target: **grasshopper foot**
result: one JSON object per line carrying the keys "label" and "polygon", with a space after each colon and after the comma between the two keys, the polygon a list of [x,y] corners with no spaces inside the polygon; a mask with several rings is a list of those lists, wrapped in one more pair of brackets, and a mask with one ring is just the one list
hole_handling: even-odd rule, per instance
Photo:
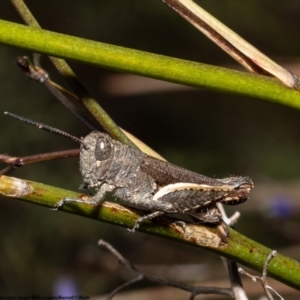
{"label": "grasshopper foot", "polygon": [[128,233],[132,234],[133,233],[137,230],[135,229],[138,229],[140,225],[141,222],[136,222],[133,228],[130,229],[130,228],[127,229]]}
{"label": "grasshopper foot", "polygon": [[130,233],[133,233],[139,228],[141,223],[146,220],[150,220],[158,216],[164,215],[166,213],[159,211],[157,211],[150,214],[146,215],[145,215],[137,219],[132,229],[128,229],[126,230]]}
{"label": "grasshopper foot", "polygon": [[60,207],[61,208],[65,203],[65,199],[60,200],[53,208],[49,208],[54,211],[58,211]]}
{"label": "grasshopper foot", "polygon": [[71,198],[65,198],[61,200],[52,208],[51,209],[51,210],[56,211],[57,211],[66,204],[69,203],[73,202],[80,203],[88,203],[92,205],[94,205],[96,204],[92,201],[85,201],[81,199]]}
{"label": "grasshopper foot", "polygon": [[186,227],[186,223],[184,221],[178,220],[172,223],[179,226],[184,230],[185,232]]}

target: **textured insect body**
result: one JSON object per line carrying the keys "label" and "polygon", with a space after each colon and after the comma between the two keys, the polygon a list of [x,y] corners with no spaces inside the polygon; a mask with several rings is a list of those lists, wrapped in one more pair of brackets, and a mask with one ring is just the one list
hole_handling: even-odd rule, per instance
{"label": "textured insect body", "polygon": [[254,187],[252,181],[246,177],[231,177],[223,179],[215,179],[204,176],[148,156],[139,150],[125,145],[111,138],[106,134],[99,132],[93,132],[82,140],[80,155],[80,168],[83,178],[83,189],[87,192],[90,188],[94,188],[98,191],[90,200],[73,199],[69,198],[61,200],[57,205],[56,209],[69,202],[83,202],[98,206],[103,201],[107,192],[111,192],[128,206],[138,208],[149,211],[149,214],[139,218],[131,231],[137,229],[142,221],[166,214],[185,213],[203,222],[216,223],[221,220],[221,214],[216,205],[218,202],[232,205],[247,201],[250,190]]}
{"label": "textured insect body", "polygon": [[83,143],[80,154],[80,168],[83,178],[83,185],[86,189],[93,187],[100,189],[95,197],[100,193],[101,195],[106,192],[111,191],[117,197],[128,205],[140,208],[144,208],[146,199],[152,198],[157,188],[155,181],[147,174],[141,171],[140,166],[147,155],[139,150],[125,145],[117,141],[112,139],[106,134],[98,132],[93,132],[83,139]]}
{"label": "textured insect body", "polygon": [[110,192],[124,202],[126,206],[139,208],[151,212],[137,220],[134,226],[130,231],[134,232],[139,226],[142,221],[166,214],[184,213],[202,222],[213,223],[219,223],[222,217],[216,203],[234,205],[246,201],[253,186],[252,180],[247,177],[230,177],[222,179],[214,179],[185,169],[149,156],[139,150],[123,144],[111,138],[107,134],[94,131],[83,139],[79,139],[57,129],[48,126],[10,113],[5,113],[19,120],[39,127],[43,129],[72,139],[81,144],[80,155],[80,168],[83,178],[82,189],[89,195],[89,188],[95,188],[98,192],[88,200],[69,198],[60,200],[53,209],[56,210],[65,204],[72,202],[85,203],[92,205],[99,205],[104,201],[106,192]]}
{"label": "textured insect body", "polygon": [[84,183],[88,187],[95,187],[100,185],[104,182],[119,187],[126,187],[132,182],[139,167],[143,160],[143,154],[142,152],[126,146],[125,145],[119,146],[119,143],[113,140],[106,135],[98,132],[93,132],[83,139],[83,144],[81,145],[80,156],[80,170],[82,174]]}

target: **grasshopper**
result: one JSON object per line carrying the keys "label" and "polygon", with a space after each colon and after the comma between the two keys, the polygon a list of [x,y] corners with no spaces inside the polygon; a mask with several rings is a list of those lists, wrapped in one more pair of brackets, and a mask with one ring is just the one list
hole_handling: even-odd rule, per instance
{"label": "grasshopper", "polygon": [[96,194],[87,200],[71,198],[61,199],[52,210],[57,210],[64,205],[72,202],[83,203],[95,206],[101,205],[105,198],[105,195],[109,192],[122,201],[125,206],[141,209],[150,213],[138,218],[130,232],[134,232],[144,220],[150,220],[159,216],[182,213],[190,216],[200,222],[218,224],[223,219],[216,203],[232,205],[240,204],[248,199],[250,191],[254,186],[252,180],[248,177],[230,177],[222,179],[213,179],[150,156],[135,148],[123,144],[104,133],[95,130],[82,139],[79,139],[59,130],[9,113],[5,113],[20,120],[37,126],[42,129],[66,136],[81,144],[80,149],[80,169],[83,179],[82,190],[88,194],[91,188],[96,189]]}

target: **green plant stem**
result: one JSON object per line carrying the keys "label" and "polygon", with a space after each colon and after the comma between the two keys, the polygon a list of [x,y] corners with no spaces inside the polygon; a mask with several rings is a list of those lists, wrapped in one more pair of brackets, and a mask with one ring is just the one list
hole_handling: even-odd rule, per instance
{"label": "green plant stem", "polygon": [[[140,228],[141,231],[172,239],[190,245],[207,249],[225,257],[232,259],[253,269],[262,271],[265,261],[271,250],[247,238],[235,231],[229,228],[229,235],[226,242],[222,242],[217,229],[212,227],[207,227],[203,225],[193,225],[187,224],[184,229],[169,222],[160,223],[156,220],[152,222],[143,222]],[[4,176],[0,176],[0,194],[51,208],[61,199],[66,197],[81,198],[85,195],[35,182]],[[62,207],[61,210],[100,221],[112,223],[120,226],[132,228],[135,222],[140,215],[137,211],[129,209],[114,203],[104,202],[102,206],[96,207],[83,204],[69,204]],[[300,264],[296,261],[279,254],[272,259],[268,269],[268,276],[272,277],[290,286],[300,290]],[[186,234],[191,227],[196,232],[202,233],[200,235],[194,234]],[[208,242],[213,240],[217,241],[215,244]]]}
{"label": "green plant stem", "polygon": [[300,93],[296,91],[283,86],[280,82],[272,78],[250,74],[198,63],[155,54],[102,43],[33,28],[6,21],[0,20],[0,43],[49,55],[71,59],[115,70],[128,72],[154,78],[196,87],[203,87],[217,91],[238,94],[285,105],[300,109]]}
{"label": "green plant stem", "polygon": [[[64,78],[78,98],[82,103],[89,111],[97,121],[113,138],[122,142],[123,143],[133,147],[137,147],[116,124],[99,104],[89,93],[81,83],[74,72],[65,60],[53,57],[48,57],[58,71]],[[26,24],[32,27],[32,28],[41,29],[41,27],[30,11],[26,5],[23,0],[11,0],[11,2],[14,6]]]}

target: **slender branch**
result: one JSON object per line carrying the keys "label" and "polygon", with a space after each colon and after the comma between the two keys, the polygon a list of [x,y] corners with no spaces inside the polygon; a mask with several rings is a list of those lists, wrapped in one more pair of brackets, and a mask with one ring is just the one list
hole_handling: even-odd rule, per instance
{"label": "slender branch", "polygon": [[282,296],[275,290],[270,286],[268,285],[267,278],[267,273],[270,262],[273,258],[277,256],[277,252],[278,251],[274,250],[267,256],[263,269],[261,278],[260,276],[254,276],[245,271],[241,268],[238,269],[238,272],[251,278],[254,282],[259,281],[261,284],[265,292],[266,296],[268,300],[272,300],[274,299],[270,291],[274,292],[281,300],[284,300]]}
{"label": "slender branch", "polygon": [[0,43],[49,55],[71,59],[107,68],[131,73],[196,87],[203,87],[217,91],[238,94],[285,105],[300,109],[300,93],[284,86],[280,82],[275,79],[270,78],[203,64],[169,57],[122,47],[88,40],[43,30],[36,29],[6,21],[0,20]]}
{"label": "slender branch", "polygon": [[99,130],[99,126],[97,126],[91,121],[89,117],[82,112],[63,94],[63,92],[77,100],[80,99],[74,94],[61,87],[55,83],[51,79],[50,81],[49,75],[45,70],[38,66],[33,65],[30,61],[28,57],[24,56],[17,57],[17,64],[20,68],[26,75],[26,76],[35,81],[43,84],[55,97],[57,99],[69,110],[83,123],[88,127],[93,130]]}
{"label": "slender branch", "polygon": [[[76,95],[67,90],[50,80],[48,73],[40,67],[35,65],[32,65],[27,57],[18,57],[17,64],[26,75],[31,79],[37,82],[44,84],[47,89],[65,106],[84,123],[89,127],[94,130],[99,130],[90,120],[86,115],[78,111],[77,107],[75,107],[63,93],[65,93],[70,96],[78,100]],[[155,151],[131,134],[120,128],[121,131],[141,150],[151,156],[164,160],[164,158]]]}
{"label": "slender branch", "polygon": [[282,81],[284,84],[292,88],[299,89],[299,79],[293,73],[279,65],[273,61],[235,33],[199,6],[193,0],[161,0],[163,1],[203,33],[248,70],[254,73],[265,75],[270,75],[275,77]]}
{"label": "slender branch", "polygon": [[[150,155],[158,158],[164,160],[164,158],[130,133],[117,126],[109,116],[102,108],[97,101],[90,96],[88,92],[78,79],[75,74],[69,66],[64,60],[53,57],[49,57],[49,58],[60,73],[66,80],[75,93],[71,93],[56,84],[50,80],[47,72],[40,67],[40,54],[34,53],[34,65],[29,64],[28,59],[18,61],[19,65],[28,76],[33,79],[44,84],[53,95],[89,127],[95,129],[93,122],[88,119],[83,113],[79,113],[77,109],[61,92],[63,92],[82,102],[94,117],[111,136],[125,144],[135,147],[137,147],[144,152]],[[11,1],[25,22],[33,28],[42,29],[25,4],[23,0],[11,0]]]}
{"label": "slender branch", "polygon": [[193,300],[196,295],[201,294],[212,294],[227,295],[232,297],[233,295],[230,288],[209,287],[205,286],[195,286],[187,285],[182,283],[160,278],[147,274],[142,273],[138,268],[129,261],[122,256],[115,248],[104,240],[99,240],[98,245],[106,248],[110,252],[118,259],[119,263],[135,273],[137,273],[137,277],[134,279],[122,285],[117,288],[109,295],[108,299],[112,299],[115,294],[122,289],[132,284],[143,280],[162,285],[165,285],[184,290],[191,293],[191,295],[189,299]]}
{"label": "slender branch", "polygon": [[[229,236],[226,243],[223,242],[221,237],[217,228],[198,224],[186,223],[185,228],[175,223],[173,218],[159,218],[158,220],[143,222],[140,228],[140,231],[149,233],[171,239],[197,247],[203,248],[228,258],[256,270],[263,270],[265,262],[271,250],[251,240],[228,227]],[[67,197],[78,198],[83,198],[88,196],[77,193],[30,181],[4,176],[0,176],[0,194],[7,197],[11,197],[52,208],[60,200]],[[136,220],[144,213],[142,212],[124,207],[115,203],[106,202],[99,207],[93,207],[89,205],[81,204],[72,204],[66,205],[61,209],[64,211],[101,221],[112,223],[120,226],[132,228]],[[271,262],[268,268],[268,275],[290,286],[300,290],[300,283],[299,279],[300,267],[300,263],[282,255],[278,254]]]}
{"label": "slender branch", "polygon": [[[226,269],[231,285],[232,292],[234,300],[248,300],[248,298],[243,287],[242,282],[240,276],[238,272],[238,268],[236,262],[225,257],[221,257],[222,260]],[[222,218],[225,223],[232,228],[237,222],[240,216],[240,212],[236,212],[230,217],[228,217],[225,211],[223,205],[219,204],[218,202],[218,207],[220,210],[222,214]]]}
{"label": "slender branch", "polygon": [[235,300],[248,300],[248,298],[243,287],[242,282],[240,276],[238,272],[238,268],[236,262],[233,261],[229,259],[222,257],[231,283],[232,292]]}
{"label": "slender branch", "polygon": [[80,153],[79,147],[78,149],[74,149],[45,153],[27,156],[25,157],[14,157],[6,155],[0,155],[0,161],[5,163],[11,166],[11,168],[6,168],[0,172],[0,175],[7,174],[7,172],[13,169],[24,166],[29,164],[50,160],[59,159],[72,157],[79,156],[79,151]]}
{"label": "slender branch", "polygon": [[[49,58],[59,72],[65,79],[73,91],[84,105],[103,128],[114,138],[120,141],[125,144],[135,147],[135,145],[124,133],[115,123],[99,104],[96,100],[92,98],[88,91],[84,87],[76,76],[76,75],[67,63],[63,59],[59,59],[54,57],[49,57]],[[41,29],[41,28],[37,21],[31,13],[27,6],[25,4],[23,0],[10,0],[15,7],[23,19],[25,23],[32,27],[37,29]]]}

